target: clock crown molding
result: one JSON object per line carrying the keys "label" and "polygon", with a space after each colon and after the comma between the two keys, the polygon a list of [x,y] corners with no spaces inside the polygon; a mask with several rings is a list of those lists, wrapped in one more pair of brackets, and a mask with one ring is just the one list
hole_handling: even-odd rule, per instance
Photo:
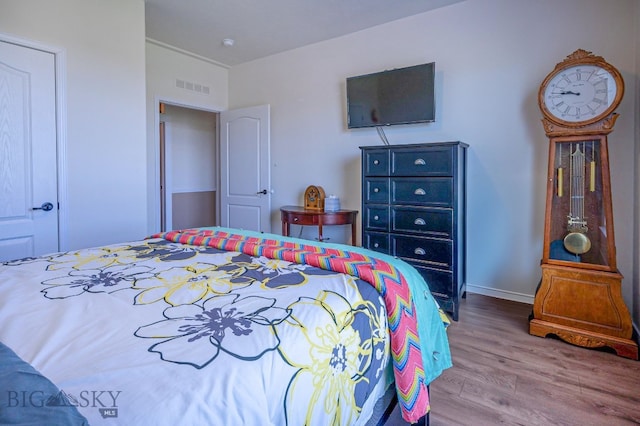
{"label": "clock crown molding", "polygon": [[557,64],[554,71],[558,69],[562,69],[575,64],[594,63],[606,63],[603,57],[595,55],[590,51],[582,49],[578,49],[572,53],[565,58],[565,60]]}

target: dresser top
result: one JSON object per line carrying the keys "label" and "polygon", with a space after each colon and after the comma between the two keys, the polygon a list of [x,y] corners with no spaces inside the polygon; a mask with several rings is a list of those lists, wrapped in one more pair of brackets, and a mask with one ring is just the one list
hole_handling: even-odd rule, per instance
{"label": "dresser top", "polygon": [[385,145],[363,146],[358,147],[361,149],[393,149],[414,148],[425,147],[448,146],[458,146],[466,148],[470,145],[459,141],[448,141],[446,142],[433,142],[410,144]]}

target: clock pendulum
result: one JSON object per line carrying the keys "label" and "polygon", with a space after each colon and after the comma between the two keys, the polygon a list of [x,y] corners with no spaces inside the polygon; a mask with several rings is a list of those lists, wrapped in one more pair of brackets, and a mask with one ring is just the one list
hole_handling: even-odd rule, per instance
{"label": "clock pendulum", "polygon": [[549,142],[549,160],[542,259],[541,263],[542,277],[536,293],[529,328],[530,334],[542,337],[554,335],[567,342],[589,348],[609,347],[622,357],[638,359],[638,345],[632,339],[633,329],[630,315],[622,296],[621,287],[623,278],[617,268],[608,151],[608,138],[618,117],[615,111],[624,94],[624,83],[618,70],[602,58],[580,48],[558,64],[547,76],[539,88],[538,101],[543,117],[542,123]]}
{"label": "clock pendulum", "polygon": [[[570,155],[570,164],[569,171],[570,177],[569,196],[571,208],[568,215],[568,221],[567,228],[568,232],[563,241],[564,247],[570,252],[576,255],[580,255],[589,251],[591,247],[591,242],[587,234],[588,229],[587,224],[584,205],[586,196],[585,191],[585,165],[584,142],[575,144],[575,151],[572,143],[569,148],[573,151]],[[583,148],[581,151],[581,144]]]}

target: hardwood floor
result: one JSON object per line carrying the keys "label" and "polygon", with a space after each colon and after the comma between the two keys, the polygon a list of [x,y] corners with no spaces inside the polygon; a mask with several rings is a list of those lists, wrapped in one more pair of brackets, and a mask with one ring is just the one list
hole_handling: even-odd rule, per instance
{"label": "hardwood floor", "polygon": [[[619,357],[612,353],[577,347],[553,338],[540,338],[528,334],[528,317],[531,312],[531,305],[469,293],[461,304],[459,322],[453,322],[448,331],[454,366],[431,384],[431,426],[454,425],[600,425],[640,425],[640,362]],[[403,425],[397,407],[387,425]]]}

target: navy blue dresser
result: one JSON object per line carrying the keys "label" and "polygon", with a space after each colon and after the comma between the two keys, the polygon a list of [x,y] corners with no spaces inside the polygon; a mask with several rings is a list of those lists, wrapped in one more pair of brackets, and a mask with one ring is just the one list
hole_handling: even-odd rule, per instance
{"label": "navy blue dresser", "polygon": [[459,302],[465,291],[466,269],[465,219],[467,145],[459,141],[422,144],[360,147],[362,158],[362,244],[366,248],[401,258],[415,267],[425,279],[432,293],[444,310],[451,314],[454,320],[458,320]]}

